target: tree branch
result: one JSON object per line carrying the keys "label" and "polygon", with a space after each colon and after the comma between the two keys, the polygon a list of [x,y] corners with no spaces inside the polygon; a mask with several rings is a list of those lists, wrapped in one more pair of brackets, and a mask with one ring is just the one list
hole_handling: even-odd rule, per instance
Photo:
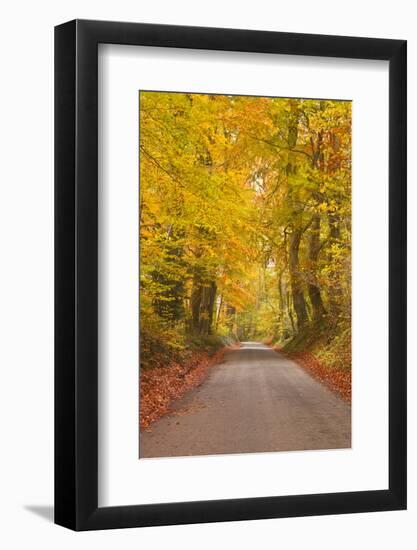
{"label": "tree branch", "polygon": [[267,144],[275,148],[289,151],[295,153],[302,154],[306,156],[311,160],[313,160],[313,159],[312,155],[311,155],[305,151],[293,148],[283,145],[279,145],[268,140],[266,140],[262,138],[256,137],[250,134],[248,134],[250,138]]}

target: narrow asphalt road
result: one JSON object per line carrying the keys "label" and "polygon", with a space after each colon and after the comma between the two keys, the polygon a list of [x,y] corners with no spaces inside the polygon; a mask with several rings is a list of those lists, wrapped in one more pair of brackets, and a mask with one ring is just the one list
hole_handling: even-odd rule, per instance
{"label": "narrow asphalt road", "polygon": [[258,452],[347,448],[351,447],[351,410],[349,405],[314,379],[293,361],[262,344],[253,342],[244,342],[241,348],[228,351],[222,363],[213,367],[203,384],[175,403],[171,413],[157,421],[140,434],[140,458]]}

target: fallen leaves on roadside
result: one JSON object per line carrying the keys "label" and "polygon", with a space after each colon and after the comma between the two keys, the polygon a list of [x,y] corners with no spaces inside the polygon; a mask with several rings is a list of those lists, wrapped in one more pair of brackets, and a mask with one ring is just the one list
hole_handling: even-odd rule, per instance
{"label": "fallen leaves on roadside", "polygon": [[276,347],[276,350],[294,360],[314,377],[330,389],[342,397],[345,401],[350,402],[351,400],[351,369],[334,367],[329,367],[318,360],[315,356],[308,352],[298,351],[290,352],[286,352]]}
{"label": "fallen leaves on roadside", "polygon": [[200,385],[207,375],[210,367],[221,362],[226,348],[224,347],[211,356],[206,352],[194,352],[184,364],[173,362],[163,367],[159,367],[147,370],[141,369],[140,376],[140,428],[146,428],[154,421],[170,411],[170,407],[172,400],[182,397],[188,391]]}

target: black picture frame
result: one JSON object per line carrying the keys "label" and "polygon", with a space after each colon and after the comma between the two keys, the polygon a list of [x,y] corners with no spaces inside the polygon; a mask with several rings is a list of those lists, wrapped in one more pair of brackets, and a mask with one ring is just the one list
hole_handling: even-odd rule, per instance
{"label": "black picture frame", "polygon": [[[213,28],[205,28],[97,21],[75,20],[55,27],[55,523],[76,530],[85,530],[333,514],[406,509],[406,41]],[[378,60],[389,61],[389,489],[328,494],[318,494],[110,507],[98,507],[98,230],[98,43],[151,46]]]}

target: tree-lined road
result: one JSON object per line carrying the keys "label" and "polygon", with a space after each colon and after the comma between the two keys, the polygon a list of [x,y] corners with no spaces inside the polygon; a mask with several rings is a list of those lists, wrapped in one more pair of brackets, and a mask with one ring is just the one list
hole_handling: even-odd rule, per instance
{"label": "tree-lined road", "polygon": [[254,342],[246,342],[238,349],[228,351],[223,362],[213,367],[203,384],[172,405],[172,412],[151,425],[150,429],[142,432],[140,438],[140,458],[171,456],[208,455],[253,452],[284,451],[347,448],[351,447],[351,406],[315,380],[293,361],[262,344]]}

